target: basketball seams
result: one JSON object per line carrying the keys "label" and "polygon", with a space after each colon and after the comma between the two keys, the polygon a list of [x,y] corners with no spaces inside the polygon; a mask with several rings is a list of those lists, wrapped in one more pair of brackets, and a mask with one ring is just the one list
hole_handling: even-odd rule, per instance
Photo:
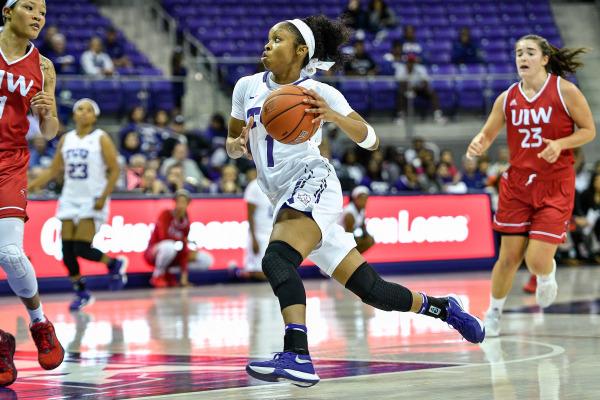
{"label": "basketball seams", "polygon": [[[273,117],[267,122],[266,123],[261,119],[262,122],[265,127],[266,128],[271,122],[282,114],[298,106],[299,105],[304,105],[304,103],[297,103],[277,114]],[[272,100],[273,99],[269,99],[269,102],[271,102]],[[265,105],[263,105],[263,109],[265,106]],[[266,105],[268,102],[265,102]]]}

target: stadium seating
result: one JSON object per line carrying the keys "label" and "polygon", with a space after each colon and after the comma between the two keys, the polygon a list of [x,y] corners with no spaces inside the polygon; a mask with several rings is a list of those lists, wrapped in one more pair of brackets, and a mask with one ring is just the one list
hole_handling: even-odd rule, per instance
{"label": "stadium seating", "polygon": [[[432,75],[481,75],[472,79],[434,80],[431,85],[438,90],[443,109],[483,110],[484,104],[490,100],[484,97],[498,94],[501,84],[508,83],[506,79],[499,80],[483,74],[514,74],[515,70],[512,55],[512,46],[517,38],[528,33],[536,33],[545,37],[556,46],[561,46],[562,42],[548,0],[501,1],[483,0],[387,0],[388,4],[394,11],[400,24],[383,39],[375,41],[373,34],[366,33],[366,49],[380,66],[380,72],[385,75],[393,75],[393,69],[383,56],[389,51],[393,40],[402,38],[402,27],[409,24],[416,26],[416,34],[424,49],[424,58]],[[210,51],[218,57],[248,56],[257,58],[262,50],[268,30],[277,21],[322,13],[334,18],[339,16],[347,4],[347,0],[298,0],[293,3],[283,0],[264,2],[260,0],[223,0],[216,2],[209,0],[162,0],[162,5],[179,23],[179,29],[188,31],[208,47]],[[470,28],[472,37],[479,45],[485,61],[482,65],[457,68],[451,64],[452,45],[462,27]],[[338,86],[345,93],[353,106],[364,111],[381,111],[385,108],[395,106],[391,96],[380,98],[380,92],[372,88],[380,83],[373,83],[359,97],[356,83],[345,83]],[[240,76],[253,72],[253,65],[229,65],[220,69],[231,86]],[[385,86],[387,93],[394,89]]]}
{"label": "stadium seating", "polygon": [[[155,109],[160,108],[173,109],[173,99],[171,86],[162,82],[156,82],[145,86],[140,82],[120,81],[115,79],[99,79],[91,82],[83,79],[67,80],[59,76],[57,86],[57,98],[66,102],[83,97],[92,97],[96,99],[104,113],[113,113],[126,112],[138,104],[143,104]],[[47,0],[47,16],[46,27],[54,25],[67,37],[67,52],[75,56],[78,60],[83,52],[87,50],[90,38],[94,36],[99,36],[103,38],[107,29],[112,26],[112,22],[100,14],[97,7],[88,0]],[[126,40],[121,32],[120,35],[127,55],[132,62],[134,68],[118,69],[119,75],[124,76],[134,75],[151,76],[162,76],[162,71],[153,66],[145,55],[138,51],[134,45]],[[43,37],[43,33],[36,42],[36,46],[40,47]],[[150,104],[144,103],[147,98],[153,99]]]}

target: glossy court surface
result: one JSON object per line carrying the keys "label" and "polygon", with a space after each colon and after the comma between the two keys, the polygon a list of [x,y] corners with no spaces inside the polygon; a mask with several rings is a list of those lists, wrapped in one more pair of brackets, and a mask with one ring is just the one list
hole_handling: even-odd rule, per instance
{"label": "glossy court surface", "polygon": [[[327,280],[306,280],[310,349],[322,382],[309,389],[298,388],[287,383],[263,384],[246,376],[243,368],[249,357],[271,357],[270,353],[281,350],[283,328],[276,299],[267,283],[203,286],[187,289],[134,290],[117,293],[96,292],[97,301],[82,314],[68,313],[68,294],[44,296],[46,314],[50,316],[68,353],[66,360],[56,371],[42,371],[37,363],[33,343],[28,335],[26,315],[22,306],[12,297],[0,298],[0,327],[17,335],[16,362],[20,376],[12,388],[0,390],[0,399],[138,399],[142,398],[213,399],[444,399],[599,399],[600,392],[600,267],[562,268],[558,270],[559,296],[556,304],[542,314],[535,304],[534,296],[522,294],[519,289],[528,276],[520,274],[507,304],[508,311],[503,318],[503,332],[500,338],[486,340],[481,346],[468,343],[442,322],[414,315],[378,311],[362,304],[335,282]],[[457,293],[472,312],[481,316],[488,304],[489,273],[453,274],[386,277],[434,295]]]}

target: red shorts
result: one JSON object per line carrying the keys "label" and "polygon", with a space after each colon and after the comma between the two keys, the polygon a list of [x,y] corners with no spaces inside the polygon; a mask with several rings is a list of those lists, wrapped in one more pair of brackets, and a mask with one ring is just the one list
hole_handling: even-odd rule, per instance
{"label": "red shorts", "polygon": [[560,244],[565,240],[574,205],[575,187],[575,175],[574,170],[570,169],[561,174],[540,177],[534,173],[529,173],[512,167],[502,175],[500,182],[498,209],[494,218],[493,226],[496,231],[507,234],[528,234],[529,238],[553,244]]}
{"label": "red shorts", "polygon": [[0,218],[14,217],[28,219],[26,212],[27,196],[27,174],[29,159],[29,152],[27,148],[22,149],[8,150],[0,150]]}

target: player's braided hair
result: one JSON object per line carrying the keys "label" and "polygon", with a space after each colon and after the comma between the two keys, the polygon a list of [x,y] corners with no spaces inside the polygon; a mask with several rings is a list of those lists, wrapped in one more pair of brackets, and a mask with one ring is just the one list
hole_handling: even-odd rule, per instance
{"label": "player's braided hair", "polygon": [[537,43],[543,54],[549,57],[548,63],[545,67],[546,71],[557,75],[563,77],[567,74],[572,74],[576,72],[576,70],[584,65],[580,60],[578,56],[588,52],[588,48],[558,48],[549,43],[548,40],[538,35],[531,34],[521,37],[517,42],[517,43],[523,40],[531,40]]}
{"label": "player's braided hair", "polygon": [[[335,65],[332,69],[342,68],[345,61],[345,57],[340,50],[340,46],[347,42],[351,34],[349,29],[339,20],[332,20],[323,15],[314,15],[301,20],[309,26],[313,33],[315,40],[315,50],[313,58],[317,58],[322,61],[334,61]],[[296,35],[296,45],[307,45],[299,31],[293,24],[288,23],[289,30]],[[307,65],[309,61],[308,54],[302,64],[303,67]]]}

